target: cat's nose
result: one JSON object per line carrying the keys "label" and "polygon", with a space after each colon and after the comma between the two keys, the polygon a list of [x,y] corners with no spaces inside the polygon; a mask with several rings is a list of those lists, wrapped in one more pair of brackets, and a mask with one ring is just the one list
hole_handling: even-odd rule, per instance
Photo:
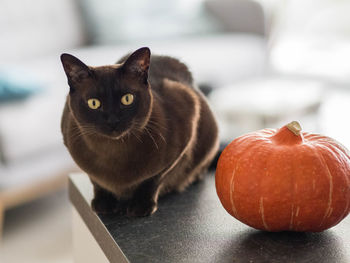
{"label": "cat's nose", "polygon": [[119,125],[120,121],[120,119],[118,117],[114,116],[109,116],[107,120],[108,127],[109,125],[111,128],[115,128]]}

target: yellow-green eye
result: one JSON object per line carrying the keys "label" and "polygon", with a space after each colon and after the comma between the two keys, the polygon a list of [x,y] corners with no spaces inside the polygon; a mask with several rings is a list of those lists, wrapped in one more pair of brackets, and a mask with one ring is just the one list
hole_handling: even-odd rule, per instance
{"label": "yellow-green eye", "polygon": [[98,99],[93,98],[88,100],[88,104],[89,108],[94,109],[98,109],[100,107],[101,103]]}
{"label": "yellow-green eye", "polygon": [[122,104],[125,105],[129,105],[133,103],[134,97],[132,94],[128,93],[129,94],[125,94],[121,99]]}

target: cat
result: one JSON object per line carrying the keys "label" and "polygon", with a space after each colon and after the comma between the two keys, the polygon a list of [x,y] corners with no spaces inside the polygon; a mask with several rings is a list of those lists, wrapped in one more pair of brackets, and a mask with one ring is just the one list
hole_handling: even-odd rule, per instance
{"label": "cat", "polygon": [[88,66],[72,55],[61,54],[61,61],[68,80],[69,92],[63,112],[61,126],[64,143],[72,157],[81,169],[87,173],[94,187],[94,197],[91,203],[92,209],[97,213],[115,213],[130,216],[149,216],[157,210],[158,197],[169,192],[180,192],[193,182],[200,179],[218,151],[218,130],[216,120],[204,97],[194,84],[192,76],[186,65],[172,57],[152,55],[149,48],[145,47],[137,50],[130,55],[125,56],[113,65],[94,67]]}

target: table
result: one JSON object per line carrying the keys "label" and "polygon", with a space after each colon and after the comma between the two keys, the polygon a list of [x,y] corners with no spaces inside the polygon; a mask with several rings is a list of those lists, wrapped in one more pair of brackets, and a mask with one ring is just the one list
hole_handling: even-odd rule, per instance
{"label": "table", "polygon": [[194,184],[181,194],[171,194],[160,199],[158,211],[150,217],[140,218],[130,218],[123,216],[110,215],[98,216],[91,210],[90,204],[93,194],[92,186],[86,174],[74,174],[70,176],[69,185],[69,195],[74,208],[74,223],[73,227],[75,262],[169,262],[272,262],[301,263],[306,262],[343,263],[350,262],[350,216],[345,219],[338,225],[329,230],[319,233],[299,233],[289,232],[271,233],[253,229],[232,218],[222,207],[216,194],[214,175],[210,172],[203,181]]}

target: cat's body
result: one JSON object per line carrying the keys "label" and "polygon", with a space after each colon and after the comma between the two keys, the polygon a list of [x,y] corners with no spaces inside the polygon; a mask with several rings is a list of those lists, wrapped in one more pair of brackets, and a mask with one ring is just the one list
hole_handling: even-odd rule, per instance
{"label": "cat's body", "polygon": [[[95,187],[95,197],[92,204],[94,209],[98,212],[119,212],[139,216],[151,214],[157,209],[158,196],[171,191],[181,191],[192,182],[196,180],[209,165],[216,153],[218,146],[218,135],[216,122],[202,94],[193,87],[192,76],[185,65],[170,57],[152,56],[150,60],[145,50],[140,49],[127,58],[122,59],[117,65],[91,68],[96,87],[98,82],[104,86],[105,99],[111,100],[109,105],[117,105],[123,92],[117,92],[118,86],[126,88],[127,92],[134,94],[135,102],[134,109],[120,106],[115,118],[119,118],[118,122],[119,126],[128,126],[117,132],[117,136],[102,133],[94,132],[94,125],[85,122],[83,113],[81,119],[74,114],[74,104],[83,103],[74,98],[76,91],[72,82],[84,82],[84,74],[76,79],[67,73],[67,66],[72,62],[67,60],[65,68],[71,88],[75,91],[68,96],[62,119],[62,131],[64,138],[64,142],[77,164],[88,174]],[[108,90],[108,86],[117,87],[114,93]],[[132,124],[123,124],[123,118]],[[118,84],[113,83],[113,78],[118,79]],[[79,95],[88,99],[90,95]],[[84,86],[92,85],[92,80]],[[124,115],[117,115],[124,110]],[[134,83],[138,78],[138,84]],[[64,57],[62,61],[65,66]]]}

